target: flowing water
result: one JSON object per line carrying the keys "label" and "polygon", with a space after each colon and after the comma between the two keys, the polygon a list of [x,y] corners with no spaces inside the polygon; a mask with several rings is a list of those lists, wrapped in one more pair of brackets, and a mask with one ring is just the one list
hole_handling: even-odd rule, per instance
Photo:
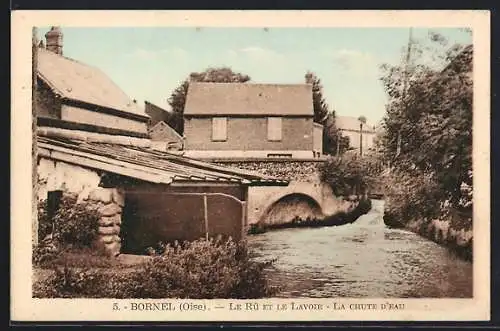
{"label": "flowing water", "polygon": [[249,237],[249,243],[252,251],[258,259],[276,259],[274,265],[268,272],[271,283],[282,288],[277,297],[291,298],[296,297],[322,298],[341,297],[356,297],[443,298],[472,297],[472,263],[460,259],[443,247],[435,243],[406,230],[387,228],[383,222],[383,201],[373,200],[372,210],[352,224],[339,226],[315,228],[296,228],[272,231]]}

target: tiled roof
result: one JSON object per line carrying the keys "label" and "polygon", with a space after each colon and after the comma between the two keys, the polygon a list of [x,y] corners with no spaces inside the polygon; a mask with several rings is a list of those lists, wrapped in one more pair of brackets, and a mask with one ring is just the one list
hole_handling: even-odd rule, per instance
{"label": "tiled roof", "polygon": [[150,117],[150,124],[153,126],[158,123],[158,122],[163,121],[166,123],[170,123],[170,119],[172,118],[173,114],[173,113],[154,104],[148,101],[145,101],[145,113],[149,115]]}
{"label": "tiled roof", "polygon": [[[359,131],[360,127],[360,122],[357,117],[345,116],[336,116],[335,119],[336,127],[342,130],[357,131]],[[365,124],[363,124],[363,132],[375,132],[375,129],[373,125],[368,122]]]}
{"label": "tiled roof", "polygon": [[240,83],[193,83],[189,84],[184,114],[189,115],[260,115],[264,116],[271,115],[285,116],[290,115],[313,116],[312,85],[302,84],[262,84]]}
{"label": "tiled roof", "polygon": [[81,101],[99,106],[110,108],[140,115],[147,116],[138,104],[132,101],[107,75],[97,68],[63,56],[54,53],[42,48],[38,48],[38,76],[49,85],[54,92],[62,97],[73,100]]}
{"label": "tiled roof", "polygon": [[149,182],[168,184],[175,182],[193,182],[236,183],[251,185],[288,185],[287,181],[266,176],[250,171],[220,166],[173,154],[140,147],[106,143],[82,141],[65,138],[58,138],[38,136],[37,141],[40,156],[44,156],[56,160],[116,174]]}
{"label": "tiled roof", "polygon": [[153,132],[153,131],[161,129],[162,127],[167,129],[170,132],[176,137],[180,140],[184,139],[183,138],[181,135],[166,123],[164,121],[160,121],[158,122],[150,128],[148,130],[149,133]]}

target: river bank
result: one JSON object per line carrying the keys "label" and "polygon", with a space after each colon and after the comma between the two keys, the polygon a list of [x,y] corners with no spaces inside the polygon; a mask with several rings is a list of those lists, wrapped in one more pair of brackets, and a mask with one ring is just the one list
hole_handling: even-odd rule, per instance
{"label": "river bank", "polygon": [[339,212],[325,217],[321,219],[302,219],[296,218],[287,223],[279,223],[269,224],[259,223],[250,225],[248,232],[251,235],[264,233],[269,230],[292,228],[312,228],[319,227],[338,226],[352,223],[358,219],[361,216],[368,213],[372,207],[372,201],[369,199],[361,199],[357,205],[352,210],[344,212]]}
{"label": "river bank", "polygon": [[456,211],[444,212],[439,218],[430,220],[428,219],[410,219],[406,221],[399,221],[396,216],[390,213],[386,210],[383,217],[385,225],[391,228],[407,229],[425,238],[445,247],[458,256],[463,259],[472,262],[473,258],[473,238],[472,219]]}

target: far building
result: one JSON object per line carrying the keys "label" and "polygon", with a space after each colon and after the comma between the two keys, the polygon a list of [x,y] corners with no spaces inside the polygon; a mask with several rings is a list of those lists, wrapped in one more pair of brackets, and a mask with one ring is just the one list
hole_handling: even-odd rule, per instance
{"label": "far building", "polygon": [[150,120],[148,123],[148,133],[152,141],[154,141],[156,145],[160,146],[168,151],[179,151],[183,149],[183,137],[173,128],[169,124],[173,118],[172,113],[148,101],[145,101],[145,112],[150,116]]}
{"label": "far building", "polygon": [[323,126],[313,122],[314,114],[312,92],[312,85],[304,84],[264,84],[242,83],[190,83],[184,112],[185,155],[200,158],[280,158],[301,159],[320,158],[322,150],[322,136]]}
{"label": "far building", "polygon": [[359,121],[358,117],[344,116],[336,116],[336,126],[340,131],[343,136],[348,136],[350,143],[350,147],[359,154],[360,152],[361,141],[362,141],[363,155],[364,155],[373,149],[376,135],[377,131],[376,126],[368,122],[363,124]]}

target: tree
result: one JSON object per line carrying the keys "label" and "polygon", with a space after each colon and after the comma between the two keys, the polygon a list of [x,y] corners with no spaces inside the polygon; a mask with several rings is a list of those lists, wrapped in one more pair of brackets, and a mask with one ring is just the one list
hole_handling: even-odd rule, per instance
{"label": "tree", "polygon": [[186,98],[189,85],[189,81],[185,79],[173,92],[169,98],[168,102],[171,107],[172,111],[172,116],[170,116],[168,124],[181,135],[183,134],[183,114],[186,101]]}
{"label": "tree", "polygon": [[313,99],[314,121],[315,122],[323,125],[323,154],[327,154],[336,155],[342,153],[348,149],[349,143],[349,138],[342,136],[340,131],[337,128],[335,122],[335,110],[329,111],[329,107],[323,95],[323,87],[319,78],[312,72],[308,71],[305,75],[305,82],[312,85]]}
{"label": "tree", "polygon": [[405,65],[384,65],[381,79],[389,98],[386,115],[383,122],[385,133],[382,140],[384,158],[391,161],[394,168],[399,172],[412,176],[430,178],[436,185],[441,201],[446,201],[458,209],[464,197],[463,186],[472,186],[472,80],[470,74],[472,70],[472,45],[448,45],[447,39],[436,33],[430,33],[428,42],[411,40],[408,54],[412,57]]}
{"label": "tree", "polygon": [[176,88],[168,99],[168,102],[174,114],[169,125],[173,127],[178,133],[182,135],[184,130],[183,126],[184,126],[183,116],[187,93],[190,82],[206,82],[229,83],[244,83],[250,81],[250,76],[232,71],[229,67],[219,67],[217,68],[209,68],[202,72],[194,72],[190,74],[189,78],[182,82],[180,86]]}
{"label": "tree", "polygon": [[323,88],[321,84],[321,80],[312,72],[308,71],[305,75],[305,80],[306,84],[312,84],[313,98],[314,122],[321,124],[325,121],[327,116],[329,112],[327,103],[323,96]]}

